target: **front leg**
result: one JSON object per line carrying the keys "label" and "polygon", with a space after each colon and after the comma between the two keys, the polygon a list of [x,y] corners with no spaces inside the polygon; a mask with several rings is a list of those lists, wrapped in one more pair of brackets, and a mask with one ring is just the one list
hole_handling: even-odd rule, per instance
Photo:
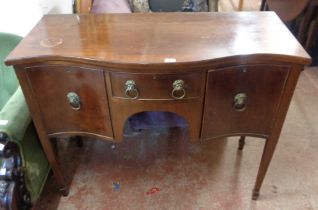
{"label": "front leg", "polygon": [[257,200],[259,196],[259,192],[261,187],[268,168],[275,150],[277,144],[278,138],[279,137],[275,138],[270,138],[266,139],[266,142],[264,148],[263,153],[256,180],[254,188],[252,194],[252,198],[253,200]]}

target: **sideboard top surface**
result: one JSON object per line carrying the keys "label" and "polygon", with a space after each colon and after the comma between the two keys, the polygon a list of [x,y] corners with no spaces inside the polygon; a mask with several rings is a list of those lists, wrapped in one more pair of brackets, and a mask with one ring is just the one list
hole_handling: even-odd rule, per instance
{"label": "sideboard top surface", "polygon": [[5,63],[11,65],[51,60],[64,61],[73,60],[99,63],[103,65],[123,65],[128,64],[133,65],[158,64],[173,65],[183,63],[193,63],[208,62],[212,60],[231,58],[243,59],[249,55],[253,55],[260,59],[264,58],[302,64],[310,64],[310,57],[274,12],[235,12],[233,13],[162,13],[140,14],[66,15],[46,15],[40,21],[9,56]]}

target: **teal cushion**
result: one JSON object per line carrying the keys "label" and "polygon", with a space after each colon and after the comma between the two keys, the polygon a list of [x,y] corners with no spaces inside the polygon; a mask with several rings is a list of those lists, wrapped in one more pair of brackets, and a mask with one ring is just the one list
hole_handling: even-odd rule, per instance
{"label": "teal cushion", "polygon": [[4,64],[4,60],[8,55],[17,45],[21,40],[22,38],[13,34],[3,33],[0,32],[0,111],[6,103],[15,91],[16,91],[19,84],[16,77],[13,67],[9,67]]}

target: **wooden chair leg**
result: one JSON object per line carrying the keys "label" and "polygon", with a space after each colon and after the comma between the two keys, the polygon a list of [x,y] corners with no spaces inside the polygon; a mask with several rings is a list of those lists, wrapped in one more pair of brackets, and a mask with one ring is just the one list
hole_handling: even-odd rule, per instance
{"label": "wooden chair leg", "polygon": [[244,2],[244,0],[239,0],[238,11],[242,11]]}
{"label": "wooden chair leg", "polygon": [[305,48],[306,50],[310,50],[310,49],[315,43],[317,37],[318,29],[318,17],[317,20],[313,21],[310,26],[308,32],[308,36],[306,41]]}
{"label": "wooden chair leg", "polygon": [[245,143],[245,136],[241,136],[239,140],[239,144],[238,148],[239,150],[243,150]]}
{"label": "wooden chair leg", "polygon": [[304,13],[303,16],[300,17],[301,20],[298,29],[297,38],[302,45],[305,46],[306,42],[306,39],[309,34],[310,27],[311,25],[311,21],[314,15],[315,9],[316,6],[314,2],[311,2]]}
{"label": "wooden chair leg", "polygon": [[217,12],[218,10],[218,4],[219,0],[208,0],[209,11],[212,12]]}
{"label": "wooden chair leg", "polygon": [[266,9],[266,0],[262,0],[260,8],[260,11],[265,11]]}

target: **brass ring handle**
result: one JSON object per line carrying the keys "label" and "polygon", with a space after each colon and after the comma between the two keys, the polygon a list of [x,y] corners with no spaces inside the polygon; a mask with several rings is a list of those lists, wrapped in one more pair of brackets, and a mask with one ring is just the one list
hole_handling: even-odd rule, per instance
{"label": "brass ring handle", "polygon": [[173,89],[171,93],[171,94],[174,99],[179,99],[177,100],[183,99],[186,95],[186,91],[184,87],[184,81],[182,80],[175,80],[173,83]]}
{"label": "brass ring handle", "polygon": [[245,93],[239,93],[234,96],[233,108],[236,109],[234,110],[241,112],[239,111],[244,111],[246,109],[247,99],[247,94]]}
{"label": "brass ring handle", "polygon": [[80,98],[77,93],[73,92],[69,92],[67,95],[68,101],[72,109],[77,110],[78,110],[82,107],[81,106]]}
{"label": "brass ring handle", "polygon": [[125,96],[128,98],[133,99],[137,99],[139,97],[139,93],[134,80],[127,80],[125,84]]}

